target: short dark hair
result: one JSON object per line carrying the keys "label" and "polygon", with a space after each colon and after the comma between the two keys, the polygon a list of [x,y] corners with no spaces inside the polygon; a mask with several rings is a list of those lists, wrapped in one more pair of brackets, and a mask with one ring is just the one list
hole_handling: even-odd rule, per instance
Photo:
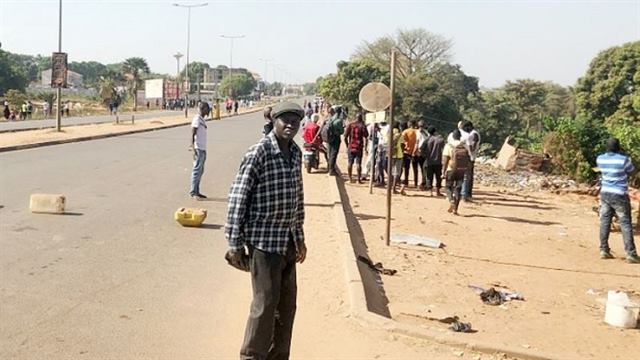
{"label": "short dark hair", "polygon": [[264,108],[264,110],[263,114],[265,119],[269,119],[272,120],[271,114],[272,108],[271,106],[268,106]]}
{"label": "short dark hair", "polygon": [[459,129],[455,129],[452,133],[452,136],[454,140],[460,140],[461,136],[461,133]]}
{"label": "short dark hair", "polygon": [[359,121],[364,121],[364,118],[362,113],[360,112],[359,111],[356,115],[355,120],[361,122]]}
{"label": "short dark hair", "polygon": [[421,128],[425,128],[426,126],[426,122],[422,120],[421,119],[418,123],[418,126]]}
{"label": "short dark hair", "polygon": [[468,132],[469,132],[474,129],[473,123],[470,121],[465,121],[463,124],[463,129]]}
{"label": "short dark hair", "polygon": [[436,132],[436,128],[434,126],[430,126],[427,131],[430,135],[432,135]]}
{"label": "short dark hair", "polygon": [[614,137],[608,139],[605,146],[605,151],[610,152],[619,153],[621,150],[620,143],[619,139],[618,139]]}

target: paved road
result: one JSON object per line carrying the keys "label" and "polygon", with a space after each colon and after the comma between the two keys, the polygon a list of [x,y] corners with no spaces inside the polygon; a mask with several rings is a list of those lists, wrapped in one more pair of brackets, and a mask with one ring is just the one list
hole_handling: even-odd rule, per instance
{"label": "paved road", "polygon": [[[55,127],[57,121],[55,119],[37,120],[13,121],[0,122],[0,132],[34,129],[49,128]],[[101,115],[97,116],[73,117],[66,118],[64,116],[61,121],[63,126],[111,122],[115,122],[115,117],[108,115]],[[135,119],[146,119],[156,117],[178,116],[184,112],[178,111],[173,111],[160,110],[156,111],[136,112]],[[119,114],[121,120],[130,120],[132,112],[128,112]],[[193,113],[193,109],[189,111],[190,115]]]}
{"label": "paved road", "polygon": [[[183,359],[237,357],[250,299],[249,277],[225,264],[223,257],[226,247],[222,229],[228,189],[244,151],[260,137],[262,123],[261,114],[249,114],[209,123],[209,148],[202,190],[212,201],[196,202],[187,197],[192,153],[187,151],[189,132],[187,127],[86,142],[74,143],[0,154],[0,328],[0,359],[69,359],[73,358],[138,359]],[[61,193],[67,196],[69,215],[38,215],[27,212],[30,193]],[[209,215],[204,228],[182,228],[173,221],[173,212],[182,205],[208,208]]]}

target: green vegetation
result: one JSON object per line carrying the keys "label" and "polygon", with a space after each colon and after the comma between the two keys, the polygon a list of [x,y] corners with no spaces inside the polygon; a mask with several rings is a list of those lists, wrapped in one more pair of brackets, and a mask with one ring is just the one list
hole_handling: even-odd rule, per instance
{"label": "green vegetation", "polygon": [[229,76],[224,77],[219,86],[219,94],[222,96],[229,96],[233,98],[240,96],[248,95],[252,92],[256,85],[256,83],[252,76],[248,74],[243,73],[241,74],[233,74]]}

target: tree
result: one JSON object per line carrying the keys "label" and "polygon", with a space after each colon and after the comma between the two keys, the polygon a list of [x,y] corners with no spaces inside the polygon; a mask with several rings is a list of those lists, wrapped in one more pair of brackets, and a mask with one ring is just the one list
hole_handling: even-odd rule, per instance
{"label": "tree", "polygon": [[[195,61],[190,63],[188,67],[189,71],[189,84],[197,84],[199,79],[200,82],[204,82],[204,73],[205,69],[212,69],[208,63]],[[181,74],[181,78],[186,80],[186,65]]]}
{"label": "tree", "polygon": [[400,108],[400,114],[408,120],[422,120],[434,125],[441,130],[454,129],[458,121],[462,120],[464,109],[468,107],[470,103],[468,98],[478,92],[478,79],[464,74],[459,65],[441,64],[432,69],[429,73],[422,72],[414,73],[406,77],[399,86]]}
{"label": "tree", "polygon": [[470,97],[470,105],[465,112],[465,117],[472,121],[482,134],[482,142],[491,144],[492,151],[498,151],[507,137],[515,134],[522,128],[518,118],[517,109],[502,89],[498,89],[479,92],[476,96]]}
{"label": "tree", "polygon": [[360,90],[367,84],[371,82],[381,82],[389,84],[390,78],[388,67],[382,67],[370,60],[355,60],[350,62],[342,61],[337,64],[337,73],[328,75],[320,79],[318,85],[318,91],[320,95],[327,99],[346,105],[357,105]]}
{"label": "tree", "polygon": [[20,63],[15,60],[7,51],[0,50],[0,94],[5,94],[8,90],[13,89],[20,91],[23,91],[28,83],[27,75]]}
{"label": "tree", "polygon": [[575,117],[575,100],[572,88],[559,85],[552,82],[546,82],[544,85],[546,95],[545,95],[543,115],[554,118],[563,117]]}
{"label": "tree", "polygon": [[407,30],[397,30],[395,36],[387,35],[372,42],[364,41],[356,50],[352,56],[352,60],[369,60],[382,67],[389,67],[390,62],[391,50],[395,48],[398,52],[397,63],[398,78],[401,79],[415,73],[427,72],[437,65],[449,61],[451,57],[451,52],[452,42],[440,35],[429,32],[422,28]]}
{"label": "tree", "polygon": [[277,96],[281,95],[284,88],[283,84],[279,82],[274,82],[267,85],[266,84],[265,93],[268,95],[273,96]]}
{"label": "tree", "polygon": [[130,90],[132,94],[134,107],[132,108],[135,112],[137,109],[137,90],[141,83],[141,79],[140,77],[142,73],[149,73],[149,67],[145,59],[138,57],[133,57],[125,60],[122,65],[122,70],[125,77],[128,81]]}
{"label": "tree", "polygon": [[527,79],[521,79],[514,81],[507,81],[503,88],[506,97],[515,107],[518,118],[524,128],[524,136],[528,138],[530,129],[532,125],[538,125],[538,130],[542,130],[541,121],[544,111],[544,104],[546,97],[546,93],[545,84],[538,81]]}
{"label": "tree", "polygon": [[84,83],[89,86],[93,86],[97,85],[99,81],[101,76],[105,74],[107,70],[107,66],[101,63],[94,61],[82,62],[73,62],[69,63],[69,70],[76,72],[82,75]]}
{"label": "tree", "polygon": [[9,102],[11,111],[15,110],[19,111],[22,104],[26,102],[28,99],[27,95],[25,93],[15,89],[11,89],[6,92],[5,95],[6,100]]}
{"label": "tree", "polygon": [[640,40],[607,49],[601,52],[592,60],[585,76],[579,79],[575,89],[577,111],[581,114],[604,121],[608,124],[624,124],[640,126]]}
{"label": "tree", "polygon": [[255,89],[256,83],[253,77],[249,76],[245,74],[233,74],[226,77],[220,82],[219,89],[219,95],[229,96],[233,98],[240,96],[248,95]]}
{"label": "tree", "polygon": [[303,85],[303,91],[304,95],[312,95],[316,94],[317,90],[317,86],[316,83],[306,83],[304,84]]}

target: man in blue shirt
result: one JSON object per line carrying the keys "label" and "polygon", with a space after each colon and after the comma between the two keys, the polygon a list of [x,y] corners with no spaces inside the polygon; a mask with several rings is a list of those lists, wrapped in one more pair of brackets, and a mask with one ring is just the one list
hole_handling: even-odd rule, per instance
{"label": "man in blue shirt", "polygon": [[633,232],[631,220],[631,209],[630,200],[628,194],[628,177],[636,170],[630,158],[622,153],[620,146],[619,140],[615,138],[610,138],[606,144],[606,152],[597,157],[597,165],[601,172],[601,189],[600,196],[601,200],[600,211],[600,255],[602,259],[612,259],[608,242],[612,217],[615,212],[619,220],[621,228],[624,243],[624,247],[627,254],[626,260],[630,263],[640,263],[640,258],[637,253],[633,237]]}

